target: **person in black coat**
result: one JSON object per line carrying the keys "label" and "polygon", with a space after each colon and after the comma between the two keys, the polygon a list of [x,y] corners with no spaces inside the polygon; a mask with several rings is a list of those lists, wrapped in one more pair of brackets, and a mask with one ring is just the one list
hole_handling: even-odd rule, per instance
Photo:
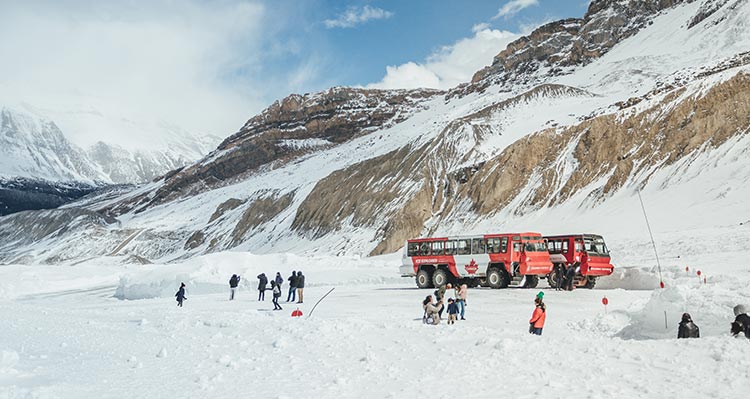
{"label": "person in black coat", "polygon": [[305,284],[305,277],[300,270],[297,274],[297,283],[296,285],[297,289],[298,299],[297,303],[303,303],[303,291]]}
{"label": "person in black coat", "polygon": [[698,326],[694,324],[689,313],[683,313],[681,321],[678,328],[678,338],[699,338],[700,336],[699,330]]}
{"label": "person in black coat", "polygon": [[268,280],[265,274],[263,273],[262,273],[257,276],[258,280],[259,278],[259,283],[258,287],[259,295],[258,300],[260,301],[264,301],[264,292],[266,289],[266,285],[268,284]]}
{"label": "person in black coat", "polygon": [[182,282],[178,291],[175,295],[176,299],[178,303],[177,305],[178,307],[182,307],[183,305],[183,301],[187,299],[185,296],[185,284],[183,283]]}
{"label": "person in black coat", "polygon": [[229,300],[233,300],[234,299],[237,288],[240,281],[240,276],[233,274],[229,281],[230,289],[230,296]]}
{"label": "person in black coat", "polygon": [[748,316],[747,311],[744,305],[738,305],[733,308],[734,313],[736,317],[734,322],[731,325],[731,332],[735,337],[744,332],[746,338],[750,339],[750,316]]}
{"label": "person in black coat", "polygon": [[293,271],[291,275],[288,279],[289,283],[289,287],[288,296],[286,302],[290,302],[290,297],[292,302],[296,300],[297,280],[297,276],[296,271]]}

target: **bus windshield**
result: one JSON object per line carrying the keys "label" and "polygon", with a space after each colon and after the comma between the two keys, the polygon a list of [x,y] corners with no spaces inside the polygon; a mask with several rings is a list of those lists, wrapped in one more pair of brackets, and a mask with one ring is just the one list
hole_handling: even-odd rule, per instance
{"label": "bus windshield", "polygon": [[527,252],[547,252],[547,248],[544,242],[525,242],[524,245],[524,251]]}
{"label": "bus windshield", "polygon": [[607,247],[602,237],[598,238],[586,238],[584,242],[585,250],[590,254],[596,256],[609,256],[609,252]]}

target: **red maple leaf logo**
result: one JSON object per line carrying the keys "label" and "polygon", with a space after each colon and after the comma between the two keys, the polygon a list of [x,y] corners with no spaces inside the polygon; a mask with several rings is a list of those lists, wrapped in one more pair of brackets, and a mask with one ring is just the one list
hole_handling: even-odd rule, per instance
{"label": "red maple leaf logo", "polygon": [[472,259],[468,265],[465,265],[465,270],[470,274],[475,274],[479,268],[479,267],[476,262]]}

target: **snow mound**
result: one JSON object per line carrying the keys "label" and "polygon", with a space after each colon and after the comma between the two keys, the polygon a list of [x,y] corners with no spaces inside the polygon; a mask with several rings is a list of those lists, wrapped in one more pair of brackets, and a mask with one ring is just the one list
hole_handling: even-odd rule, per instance
{"label": "snow mound", "polygon": [[625,339],[653,339],[676,338],[677,332],[677,327],[683,313],[690,313],[694,322],[698,325],[701,331],[701,336],[727,335],[729,331],[729,326],[734,317],[731,309],[739,302],[737,291],[724,286],[710,285],[693,285],[683,284],[654,291],[651,297],[642,309],[630,313],[631,323],[615,335]]}

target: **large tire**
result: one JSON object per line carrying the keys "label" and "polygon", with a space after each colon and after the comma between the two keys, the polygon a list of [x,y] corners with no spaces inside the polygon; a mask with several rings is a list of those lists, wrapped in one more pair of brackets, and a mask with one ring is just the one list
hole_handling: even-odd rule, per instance
{"label": "large tire", "polygon": [[447,272],[443,269],[438,269],[433,273],[432,278],[432,282],[435,288],[436,287],[440,287],[445,286],[448,282],[449,284],[449,277]]}
{"label": "large tire", "polygon": [[498,268],[494,267],[488,270],[487,275],[487,282],[489,287],[494,289],[505,288],[508,286],[509,282],[506,273],[502,270]]}
{"label": "large tire", "polygon": [[564,274],[563,267],[558,264],[553,269],[548,275],[547,278],[548,285],[552,288],[557,288],[558,286],[563,289],[564,285]]}
{"label": "large tire", "polygon": [[416,283],[418,288],[423,289],[428,288],[432,288],[432,277],[430,272],[421,268],[416,275]]}
{"label": "large tire", "polygon": [[596,282],[596,278],[593,276],[589,276],[588,275],[586,285],[585,283],[584,288],[591,289],[593,289],[595,286]]}
{"label": "large tire", "polygon": [[526,280],[524,285],[523,288],[536,288],[539,282],[539,276],[535,275],[526,275]]}

